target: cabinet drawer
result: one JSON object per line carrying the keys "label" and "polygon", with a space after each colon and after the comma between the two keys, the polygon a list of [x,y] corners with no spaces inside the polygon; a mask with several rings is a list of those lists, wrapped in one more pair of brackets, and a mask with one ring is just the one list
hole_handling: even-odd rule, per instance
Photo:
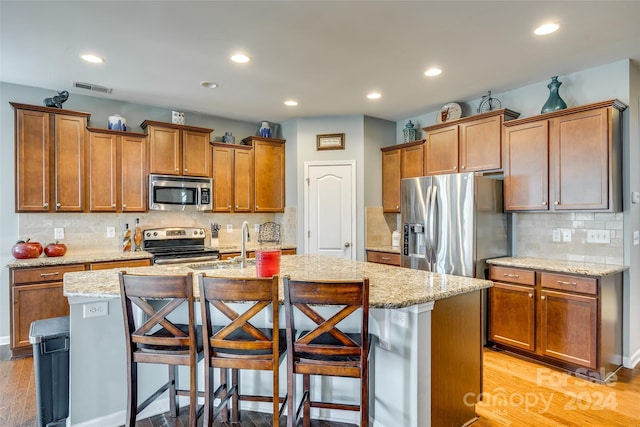
{"label": "cabinet drawer", "polygon": [[541,285],[543,288],[547,288],[596,295],[597,293],[597,279],[593,278],[581,277],[569,275],[546,273],[541,273]]}
{"label": "cabinet drawer", "polygon": [[496,266],[491,267],[490,279],[494,281],[503,281],[527,285],[535,286],[535,272],[530,270],[526,270],[515,268],[502,267]]}
{"label": "cabinet drawer", "polygon": [[150,266],[152,261],[149,259],[139,259],[137,260],[109,261],[107,262],[92,263],[89,268],[92,270],[101,270],[119,268]]}
{"label": "cabinet drawer", "polygon": [[370,262],[385,264],[397,266],[400,266],[401,261],[400,260],[400,254],[383,252],[367,251],[367,261]]}
{"label": "cabinet drawer", "polygon": [[71,272],[84,271],[84,265],[81,264],[77,265],[65,265],[33,268],[13,270],[13,283],[18,284],[44,282],[62,281],[64,273]]}

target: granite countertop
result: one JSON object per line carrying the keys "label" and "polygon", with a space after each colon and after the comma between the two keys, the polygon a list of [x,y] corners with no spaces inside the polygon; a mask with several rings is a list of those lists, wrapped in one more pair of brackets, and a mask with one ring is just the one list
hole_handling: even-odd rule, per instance
{"label": "granite countertop", "polygon": [[[280,300],[283,300],[282,275],[289,274],[294,280],[358,280],[368,276],[370,282],[370,307],[375,308],[400,308],[428,302],[491,287],[492,281],[428,272],[380,264],[313,255],[283,255],[281,259]],[[118,270],[103,270],[99,271],[72,272],[64,274],[64,296],[71,297],[115,298],[119,296]],[[200,266],[199,269],[186,264],[169,266],[135,267],[126,270],[133,274],[173,275],[194,273],[195,295],[199,295],[197,287],[197,274],[201,273],[216,277],[256,277],[256,268],[253,262],[243,269],[231,262],[220,261],[207,264],[190,264]],[[216,265],[230,266],[234,268],[210,268]]]}
{"label": "granite countertop", "polygon": [[400,246],[396,246],[387,245],[383,246],[368,246],[364,249],[368,251],[373,251],[391,253],[400,254],[401,250]]}
{"label": "granite countertop", "polygon": [[5,266],[9,268],[28,268],[46,266],[100,262],[111,261],[118,261],[142,259],[149,259],[153,257],[151,253],[143,251],[122,252],[116,251],[88,252],[85,251],[79,252],[68,251],[64,256],[56,257],[48,257],[44,254],[37,258],[25,259],[17,259]]}
{"label": "granite countertop", "polygon": [[[297,249],[297,245],[283,244],[278,244],[270,242],[261,243],[253,242],[246,242],[246,251],[254,251],[260,249]],[[239,245],[231,245],[229,246],[221,246],[213,247],[213,249],[217,249],[220,253],[224,254],[240,252],[242,247]]]}
{"label": "granite countertop", "polygon": [[503,257],[505,258],[488,259],[487,263],[499,266],[524,268],[564,273],[593,276],[604,276],[626,271],[629,267],[621,265],[594,263],[537,258],[521,257]]}

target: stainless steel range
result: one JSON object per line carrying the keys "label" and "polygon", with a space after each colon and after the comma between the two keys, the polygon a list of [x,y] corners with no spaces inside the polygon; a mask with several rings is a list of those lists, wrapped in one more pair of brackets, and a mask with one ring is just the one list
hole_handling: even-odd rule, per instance
{"label": "stainless steel range", "polygon": [[170,264],[200,262],[207,262],[219,259],[219,250],[205,246],[205,231],[203,228],[187,227],[168,227],[166,228],[145,229],[143,235],[143,249],[148,252],[154,255],[153,260],[154,264]]}

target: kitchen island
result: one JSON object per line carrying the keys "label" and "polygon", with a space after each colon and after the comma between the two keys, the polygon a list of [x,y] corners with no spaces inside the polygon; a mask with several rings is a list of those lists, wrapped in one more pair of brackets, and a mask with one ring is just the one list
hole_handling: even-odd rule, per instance
{"label": "kitchen island", "polygon": [[[370,415],[376,426],[422,426],[447,424],[460,425],[474,418],[475,402],[481,391],[481,342],[480,292],[493,285],[490,281],[446,275],[377,264],[309,255],[282,256],[281,275],[289,274],[294,280],[342,280],[370,278],[370,332],[377,337],[372,349],[370,391],[372,401]],[[118,282],[118,269],[101,271],[68,273],[64,278],[64,292],[71,304],[70,393],[70,420],[72,425],[122,425],[126,396],[126,369],[124,332]],[[129,273],[171,275],[192,272],[213,276],[256,277],[255,264],[242,268],[232,263],[218,263],[130,268]],[[334,398],[350,403],[357,401],[359,382],[340,379],[323,379],[311,384]],[[166,376],[166,367],[146,366],[140,370],[141,396],[145,395]],[[268,373],[261,382],[261,373],[247,372],[243,382],[253,388],[250,392],[264,392],[271,384]],[[355,423],[355,414],[323,410],[319,415],[323,418]],[[109,305],[100,316],[88,317],[89,307],[96,302]],[[161,403],[146,409],[139,419],[168,410]],[[281,384],[285,384],[286,374],[283,364],[281,371]],[[244,409],[263,410],[255,404]],[[193,278],[197,297],[197,276]],[[462,423],[454,417],[465,417]],[[201,371],[199,387],[203,384]],[[460,411],[461,405],[468,411]],[[214,268],[221,265],[229,268]],[[280,288],[282,302],[282,280]]]}

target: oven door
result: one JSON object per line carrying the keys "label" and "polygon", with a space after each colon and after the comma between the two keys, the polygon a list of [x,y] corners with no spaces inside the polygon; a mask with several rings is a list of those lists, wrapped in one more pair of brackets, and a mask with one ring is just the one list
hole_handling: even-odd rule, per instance
{"label": "oven door", "polygon": [[213,255],[199,256],[195,256],[175,257],[154,257],[153,264],[160,265],[181,264],[190,263],[197,263],[210,262],[219,260],[219,255]]}

